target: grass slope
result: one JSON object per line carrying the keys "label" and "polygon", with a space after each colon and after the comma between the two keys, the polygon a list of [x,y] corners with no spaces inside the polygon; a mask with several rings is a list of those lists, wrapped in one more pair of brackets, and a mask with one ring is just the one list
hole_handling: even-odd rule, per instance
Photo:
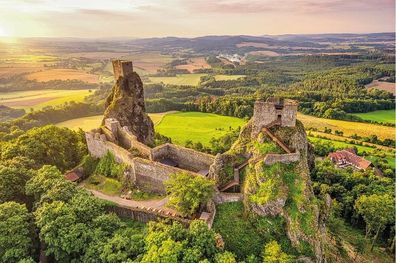
{"label": "grass slope", "polygon": [[161,122],[156,127],[156,131],[163,135],[170,137],[175,144],[184,145],[187,140],[190,140],[194,142],[200,142],[204,145],[209,145],[210,139],[213,137],[219,137],[227,133],[230,127],[233,128],[242,127],[247,121],[238,118],[207,113],[195,112],[177,112],[165,115]]}
{"label": "grass slope", "polygon": [[364,113],[360,113],[352,114],[359,117],[365,120],[377,121],[378,122],[390,123],[395,124],[395,110],[380,110],[371,112]]}

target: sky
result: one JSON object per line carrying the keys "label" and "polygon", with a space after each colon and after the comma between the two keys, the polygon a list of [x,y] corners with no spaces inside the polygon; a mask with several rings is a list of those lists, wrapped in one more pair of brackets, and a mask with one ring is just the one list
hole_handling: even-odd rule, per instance
{"label": "sky", "polygon": [[83,37],[87,38],[118,37],[134,37],[138,38],[149,37],[177,36],[186,37],[209,35],[262,35],[336,33],[352,33],[395,32],[395,0],[389,0],[0,0],[0,36],[21,37]]}

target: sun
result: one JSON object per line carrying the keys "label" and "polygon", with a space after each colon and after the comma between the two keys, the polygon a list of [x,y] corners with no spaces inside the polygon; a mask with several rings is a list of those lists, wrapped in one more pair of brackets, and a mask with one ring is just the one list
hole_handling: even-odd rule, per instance
{"label": "sun", "polygon": [[9,35],[6,29],[1,26],[0,27],[0,37],[8,37]]}

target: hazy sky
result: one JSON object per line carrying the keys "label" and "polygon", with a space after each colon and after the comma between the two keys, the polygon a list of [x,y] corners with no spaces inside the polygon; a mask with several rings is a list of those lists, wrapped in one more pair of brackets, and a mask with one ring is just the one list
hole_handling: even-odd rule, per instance
{"label": "hazy sky", "polygon": [[395,0],[0,0],[0,35],[18,36],[77,37],[126,37],[189,36],[220,34],[248,34],[252,35],[302,33],[323,33],[346,32],[362,33],[367,32],[395,32]]}

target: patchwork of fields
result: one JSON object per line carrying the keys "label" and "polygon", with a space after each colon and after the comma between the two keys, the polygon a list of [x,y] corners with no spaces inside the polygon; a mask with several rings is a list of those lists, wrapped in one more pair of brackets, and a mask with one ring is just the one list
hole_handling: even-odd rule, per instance
{"label": "patchwork of fields", "polygon": [[46,106],[55,106],[63,104],[71,101],[80,102],[84,100],[84,98],[90,94],[89,90],[83,89],[85,90],[37,90],[27,91],[5,92],[0,92],[0,104],[14,108],[27,110],[32,108],[36,110],[42,108]]}

